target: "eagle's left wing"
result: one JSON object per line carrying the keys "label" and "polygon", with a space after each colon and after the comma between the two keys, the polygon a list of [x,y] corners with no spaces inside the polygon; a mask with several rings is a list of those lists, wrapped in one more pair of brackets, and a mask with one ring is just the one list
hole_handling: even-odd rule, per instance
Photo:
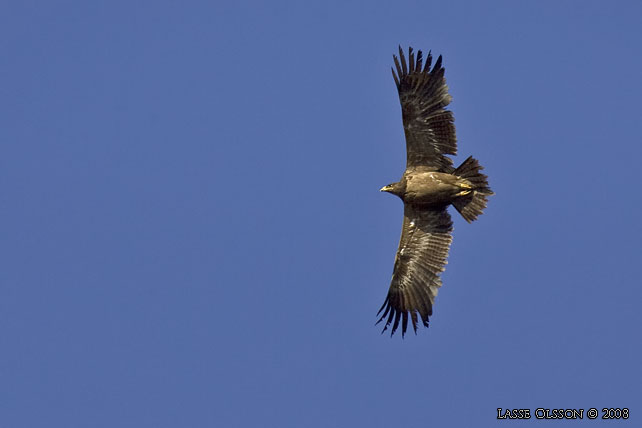
{"label": "eagle's left wing", "polygon": [[416,334],[418,320],[417,315],[418,311],[424,325],[427,327],[436,295],[441,284],[440,273],[444,271],[449,249],[452,239],[452,220],[446,208],[428,209],[417,208],[405,203],[404,214],[404,220],[400,242],[395,261],[393,275],[388,294],[384,303],[377,315],[384,311],[377,324],[387,318],[383,332],[392,324],[391,336],[395,332],[401,319],[402,323],[402,336],[406,334],[409,312],[411,317],[413,327]]}
{"label": "eagle's left wing", "polygon": [[442,58],[440,55],[431,70],[432,57],[429,53],[423,66],[422,61],[422,52],[418,50],[416,60],[413,51],[410,47],[407,62],[403,50],[399,46],[399,58],[393,56],[396,68],[392,72],[398,91],[402,109],[403,122],[406,140],[407,160],[407,169],[422,167],[449,173],[452,169],[452,160],[445,155],[455,155],[457,151],[454,118],[452,112],[446,109],[451,100],[444,76],[445,71],[442,65]]}

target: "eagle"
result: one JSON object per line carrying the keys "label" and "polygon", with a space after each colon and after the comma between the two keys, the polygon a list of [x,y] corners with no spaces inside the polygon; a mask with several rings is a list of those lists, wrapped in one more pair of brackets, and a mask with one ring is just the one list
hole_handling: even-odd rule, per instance
{"label": "eagle", "polygon": [[412,48],[408,48],[408,61],[399,45],[399,57],[393,54],[394,64],[392,73],[400,98],[407,153],[405,172],[399,181],[385,186],[379,190],[398,196],[404,203],[404,216],[400,241],[396,254],[391,284],[386,298],[377,316],[381,315],[376,324],[386,320],[382,333],[392,325],[391,337],[402,323],[402,338],[406,334],[409,317],[416,335],[419,317],[425,327],[429,327],[429,320],[438,291],[442,284],[440,274],[444,271],[452,238],[453,223],[447,209],[452,204],[468,223],[474,221],[487,206],[487,197],[494,194],[489,187],[487,176],[479,172],[484,168],[471,156],[455,169],[452,159],[446,155],[456,155],[457,148],[453,113],[446,109],[451,100],[445,78],[441,54],[432,66],[432,57],[429,51],[424,64],[421,49],[415,55]]}

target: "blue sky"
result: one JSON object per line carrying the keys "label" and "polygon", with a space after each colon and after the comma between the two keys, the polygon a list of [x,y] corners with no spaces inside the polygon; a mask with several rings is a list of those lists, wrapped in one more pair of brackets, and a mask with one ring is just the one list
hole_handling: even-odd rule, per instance
{"label": "blue sky", "polygon": [[[631,408],[630,424],[639,419],[642,385],[640,330],[642,190],[640,186],[642,72],[640,2],[273,2],[4,2],[0,7],[0,143],[0,217],[3,223],[0,251],[0,425],[8,427],[326,427],[527,426],[538,421],[496,421],[496,408]],[[443,54],[459,142],[458,164],[471,153],[483,163],[495,193],[484,215],[470,226],[455,214],[454,242],[430,326],[406,337],[381,335],[374,317],[387,292],[402,221],[401,201],[377,189],[399,178],[406,162],[400,110],[389,67],[398,44]]]}

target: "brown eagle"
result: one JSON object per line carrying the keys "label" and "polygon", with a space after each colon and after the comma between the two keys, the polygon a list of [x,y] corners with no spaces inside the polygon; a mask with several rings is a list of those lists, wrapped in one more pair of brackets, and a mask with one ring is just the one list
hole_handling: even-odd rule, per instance
{"label": "brown eagle", "polygon": [[444,270],[452,237],[452,221],[447,209],[451,203],[468,223],[472,222],[481,214],[487,203],[487,197],[493,194],[477,160],[469,157],[457,168],[453,168],[453,161],[445,155],[455,155],[457,150],[453,113],[445,108],[451,102],[440,55],[431,70],[432,57],[429,53],[423,65],[421,50],[415,56],[411,47],[408,51],[408,62],[399,46],[399,58],[393,54],[395,66],[391,71],[400,97],[407,150],[406,169],[400,181],[383,187],[381,191],[388,192],[398,196],[404,203],[404,218],[399,246],[396,255],[391,285],[384,303],[377,315],[383,313],[377,324],[385,319],[385,326],[382,333],[392,324],[391,335],[396,331],[401,320],[403,337],[406,333],[409,315],[416,335],[419,314],[424,325],[428,327],[433,305],[441,283],[440,275]]}

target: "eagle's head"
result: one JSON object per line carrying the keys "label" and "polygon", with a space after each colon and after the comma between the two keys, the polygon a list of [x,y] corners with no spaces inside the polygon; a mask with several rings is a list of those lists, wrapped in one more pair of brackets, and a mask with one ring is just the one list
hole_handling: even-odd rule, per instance
{"label": "eagle's head", "polygon": [[402,180],[402,181],[390,184],[385,186],[380,189],[380,191],[385,192],[386,192],[397,195],[398,197],[402,198],[403,195],[405,191],[405,180]]}

